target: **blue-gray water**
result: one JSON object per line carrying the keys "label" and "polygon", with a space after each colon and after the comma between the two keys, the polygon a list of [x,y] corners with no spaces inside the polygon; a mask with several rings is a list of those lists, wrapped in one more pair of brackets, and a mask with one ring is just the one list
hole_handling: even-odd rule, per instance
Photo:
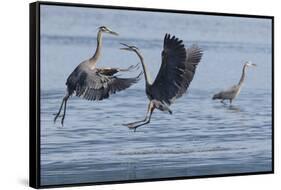
{"label": "blue-gray water", "polygon": [[[271,129],[272,125],[271,88],[271,20],[225,17],[124,11],[42,6],[41,11],[41,180],[42,185],[63,184],[108,181],[186,176],[267,171],[271,171]],[[161,53],[164,34],[168,32],[181,38],[187,46],[196,43],[204,49],[204,54],[193,81],[187,93],[172,105],[173,115],[157,111],[153,114],[151,123],[138,129],[136,133],[121,125],[144,117],[148,102],[144,90],[144,80],[125,91],[118,93],[103,101],[93,102],[73,97],[68,101],[67,114],[64,127],[60,127],[59,122],[53,123],[53,114],[57,112],[65,91],[65,82],[67,77],[79,63],[92,55],[96,44],[96,28],[101,25],[105,25],[120,33],[118,37],[104,35],[102,54],[98,67],[126,67],[140,62],[134,54],[120,51],[120,41],[140,47],[153,79],[157,75],[161,62]],[[238,82],[243,64],[247,60],[251,60],[259,66],[255,68],[249,68],[245,84],[239,96],[231,106],[222,104],[211,99],[213,94]],[[129,77],[137,75],[138,71],[122,74]]]}

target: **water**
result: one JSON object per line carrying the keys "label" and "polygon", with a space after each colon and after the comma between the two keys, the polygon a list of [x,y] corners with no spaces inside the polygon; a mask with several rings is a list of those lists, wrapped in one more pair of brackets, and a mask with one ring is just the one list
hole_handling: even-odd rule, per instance
{"label": "water", "polygon": [[[270,20],[210,16],[131,12],[129,19],[127,11],[42,6],[41,11],[41,165],[41,184],[47,185],[158,178],[267,171],[271,171],[271,129],[272,125],[271,88],[271,41]],[[106,25],[120,33],[120,37],[104,36],[102,57],[98,63],[100,67],[107,66],[125,68],[139,61],[133,53],[119,51],[121,41],[140,47],[153,79],[157,74],[161,61],[162,38],[167,31],[184,39],[184,43],[189,45],[194,42],[204,49],[204,54],[193,81],[187,93],[172,105],[173,115],[158,111],[154,113],[150,124],[140,128],[135,133],[121,124],[144,118],[148,102],[144,90],[144,80],[104,101],[90,102],[73,96],[69,101],[64,127],[53,123],[53,114],[57,112],[65,91],[65,81],[67,77],[80,62],[93,54],[96,42],[96,26]],[[215,92],[237,83],[241,74],[242,66],[245,60],[251,60],[259,66],[248,70],[246,81],[241,93],[231,106],[210,100]],[[136,76],[140,71],[122,74],[124,76]]]}

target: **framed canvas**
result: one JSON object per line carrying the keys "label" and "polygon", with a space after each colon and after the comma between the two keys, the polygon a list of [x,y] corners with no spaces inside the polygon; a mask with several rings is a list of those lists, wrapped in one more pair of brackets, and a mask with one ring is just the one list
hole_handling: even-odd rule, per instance
{"label": "framed canvas", "polygon": [[30,186],[36,188],[83,185],[153,181],[273,173],[274,167],[274,17],[270,16],[155,9],[47,2],[35,2],[30,4]]}

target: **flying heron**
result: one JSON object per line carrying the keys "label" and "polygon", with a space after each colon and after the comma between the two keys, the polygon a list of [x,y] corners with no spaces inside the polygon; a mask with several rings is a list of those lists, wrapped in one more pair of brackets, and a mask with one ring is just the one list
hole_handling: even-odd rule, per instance
{"label": "flying heron", "polygon": [[159,71],[153,83],[152,82],[140,51],[137,47],[125,44],[121,44],[126,46],[120,49],[131,51],[136,53],[139,58],[141,62],[144,74],[145,80],[145,90],[147,97],[149,101],[147,112],[145,118],[142,120],[130,123],[122,124],[126,126],[130,129],[134,129],[135,132],[139,126],[145,125],[149,123],[153,112],[155,108],[172,114],[172,112],[169,107],[175,100],[180,97],[185,93],[193,78],[195,73],[196,67],[200,61],[203,53],[201,49],[194,45],[186,49],[183,43],[183,41],[167,33],[164,38],[164,42],[162,54],[162,63]]}
{"label": "flying heron", "polygon": [[[119,35],[115,32],[114,32],[107,27],[101,25],[98,29],[97,38],[97,47],[95,52],[93,56],[79,64],[67,79],[66,84],[67,87],[66,94],[62,100],[58,113],[55,114],[54,123],[60,115],[62,118],[60,123],[63,125],[64,120],[66,112],[66,107],[69,97],[75,93],[75,95],[84,99],[89,100],[102,100],[108,98],[110,94],[113,94],[119,91],[126,89],[139,80],[141,73],[137,77],[131,78],[120,78],[114,75],[118,72],[123,71],[128,71],[133,69],[137,67],[132,65],[126,69],[114,68],[97,68],[96,65],[99,58],[101,54],[102,42],[102,34],[106,33],[114,35]],[[63,114],[61,115],[60,114],[62,110],[63,106],[64,106]]]}
{"label": "flying heron", "polygon": [[229,100],[231,105],[233,99],[235,99],[239,94],[241,90],[241,88],[244,82],[246,74],[246,69],[249,67],[255,67],[257,65],[250,62],[252,61],[247,61],[244,65],[242,70],[242,74],[240,80],[238,84],[233,86],[226,90],[220,92],[214,95],[212,99],[214,100],[216,99],[220,99],[222,104],[223,102],[224,104],[224,100]]}

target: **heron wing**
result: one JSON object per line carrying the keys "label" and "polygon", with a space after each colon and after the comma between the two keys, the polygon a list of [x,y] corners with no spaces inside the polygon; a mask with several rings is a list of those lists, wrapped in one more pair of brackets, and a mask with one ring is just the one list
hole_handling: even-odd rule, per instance
{"label": "heron wing", "polygon": [[98,72],[101,74],[111,76],[117,73],[118,72],[120,71],[116,68],[100,68],[102,69],[98,69]]}
{"label": "heron wing", "polygon": [[227,98],[231,99],[234,98],[236,94],[239,90],[239,86],[235,85],[234,85],[228,89],[221,92],[220,91],[222,98],[224,98],[229,99]]}
{"label": "heron wing", "polygon": [[196,68],[200,61],[202,57],[203,53],[201,48],[200,48],[196,45],[192,45],[191,47],[186,49],[186,53],[187,57],[185,64],[185,69],[183,73],[182,87],[180,91],[178,93],[175,98],[179,98],[180,97],[185,93],[191,82],[192,81],[195,74]]}
{"label": "heron wing", "polygon": [[174,36],[171,37],[169,34],[166,34],[164,40],[164,45],[162,53],[162,63],[160,69],[156,78],[152,86],[152,92],[154,98],[164,102],[169,105],[177,98],[178,98],[184,94],[193,78],[195,71],[197,65],[201,59],[202,55],[202,50],[196,46],[192,46],[191,48],[185,49],[183,42]]}
{"label": "heron wing", "polygon": [[237,91],[238,87],[237,85],[234,85],[229,88],[225,90],[224,91],[224,92],[228,92],[232,93],[236,91]]}
{"label": "heron wing", "polygon": [[134,78],[121,78],[114,76],[110,76],[99,73],[97,69],[93,70],[83,68],[85,69],[81,70],[77,81],[75,85],[75,88],[76,96],[89,100],[100,100],[108,98],[110,94],[113,94],[119,91],[121,91],[130,87],[130,86],[138,81],[140,77],[140,75]]}

